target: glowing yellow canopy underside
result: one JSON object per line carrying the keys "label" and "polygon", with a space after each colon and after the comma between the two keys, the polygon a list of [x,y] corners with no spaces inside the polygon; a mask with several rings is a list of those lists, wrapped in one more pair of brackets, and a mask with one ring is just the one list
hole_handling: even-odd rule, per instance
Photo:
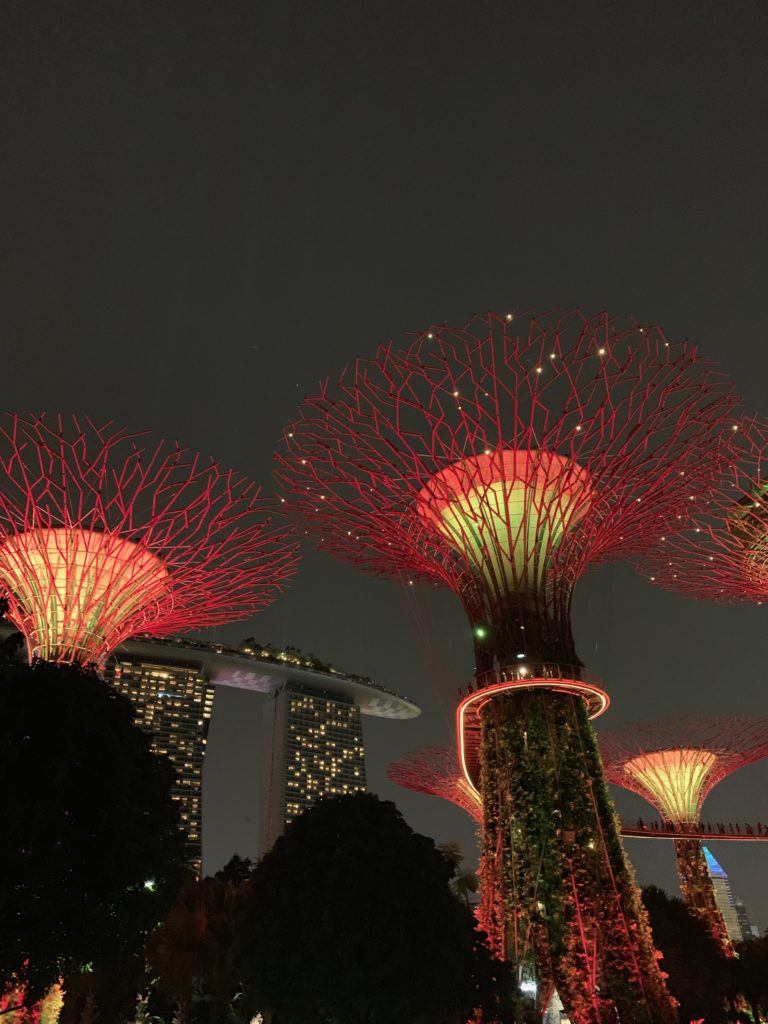
{"label": "glowing yellow canopy underside", "polygon": [[700,749],[685,749],[681,748],[657,751],[641,755],[625,763],[624,770],[647,791],[648,798],[662,813],[666,821],[678,823],[691,823],[697,821],[700,813],[705,783],[718,758],[716,752]]}
{"label": "glowing yellow canopy underside", "polygon": [[419,493],[417,508],[422,517],[432,521],[452,546],[463,554],[493,589],[538,589],[555,551],[568,531],[588,514],[593,503],[593,493],[587,472],[571,459],[537,450],[501,449],[461,461],[437,473]]}
{"label": "glowing yellow canopy underside", "polygon": [[727,517],[726,524],[731,534],[737,539],[743,550],[743,567],[748,579],[762,589],[768,588],[768,484],[762,483],[754,486],[751,492],[732,508]]}
{"label": "glowing yellow canopy underside", "polygon": [[29,653],[45,660],[87,662],[100,660],[113,637],[122,640],[126,620],[169,594],[169,574],[159,558],[140,545],[113,534],[70,527],[31,530],[6,538],[0,545],[0,586],[8,591],[11,607],[9,616],[26,636]]}

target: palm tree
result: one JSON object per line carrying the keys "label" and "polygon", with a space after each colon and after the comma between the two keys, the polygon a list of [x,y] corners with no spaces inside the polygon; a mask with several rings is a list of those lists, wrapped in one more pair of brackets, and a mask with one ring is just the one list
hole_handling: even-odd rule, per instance
{"label": "palm tree", "polygon": [[470,907],[470,897],[478,892],[479,882],[477,875],[473,870],[463,867],[465,859],[458,842],[451,841],[437,844],[438,849],[444,857],[452,865],[454,873],[450,883],[451,890],[457,898],[463,902],[466,906]]}

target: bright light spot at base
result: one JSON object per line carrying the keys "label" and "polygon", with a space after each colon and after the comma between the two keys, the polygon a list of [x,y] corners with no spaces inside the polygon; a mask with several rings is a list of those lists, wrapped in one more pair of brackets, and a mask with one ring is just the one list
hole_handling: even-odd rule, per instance
{"label": "bright light spot at base", "polygon": [[144,882],[144,889],[151,892],[155,892],[157,888],[157,882],[153,879],[149,879]]}
{"label": "bright light spot at base", "polygon": [[477,639],[485,639],[488,635],[488,630],[485,626],[479,625],[474,628],[474,634]]}
{"label": "bright light spot at base", "polygon": [[531,980],[525,980],[520,983],[519,989],[522,993],[535,996],[537,992],[537,986],[535,981]]}

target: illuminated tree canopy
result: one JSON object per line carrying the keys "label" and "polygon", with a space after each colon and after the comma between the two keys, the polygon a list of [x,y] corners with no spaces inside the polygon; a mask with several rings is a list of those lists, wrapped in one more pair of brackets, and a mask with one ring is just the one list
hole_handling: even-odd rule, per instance
{"label": "illuminated tree canopy", "polygon": [[[607,779],[640,795],[656,808],[666,822],[686,826],[699,822],[703,801],[716,784],[741,767],[768,756],[768,719],[733,716],[701,717],[678,716],[650,722],[637,722],[600,736],[600,747]],[[701,843],[694,839],[675,839],[674,844],[682,894],[692,912],[702,920],[725,957],[736,955],[717,901]]]}
{"label": "illuminated tree canopy", "polygon": [[607,780],[639,794],[658,810],[665,822],[690,825],[699,821],[703,802],[715,785],[740,768],[768,756],[768,719],[739,716],[676,716],[653,721],[628,723],[623,729],[601,733],[600,748]]}
{"label": "illuminated tree canopy", "polygon": [[177,446],[78,417],[28,418],[8,414],[0,424],[0,591],[9,601],[8,617],[26,637],[29,656],[60,662],[99,662],[126,637],[142,631],[170,632],[244,618],[271,602],[296,569],[297,544],[275,503],[261,497],[259,487],[235,472]]}
{"label": "illuminated tree canopy", "polygon": [[768,598],[768,421],[742,421],[734,439],[737,443],[732,463],[721,484],[706,503],[697,505],[691,525],[683,534],[667,537],[637,564],[659,586],[703,598],[726,602],[748,601],[760,604]]}
{"label": "illuminated tree canopy", "polygon": [[521,645],[527,657],[568,664],[577,662],[568,621],[572,585],[588,564],[642,552],[669,530],[681,528],[699,502],[706,499],[723,460],[729,457],[735,401],[727,382],[686,343],[670,344],[659,327],[619,326],[604,313],[590,318],[574,311],[529,320],[527,325],[492,314],[474,317],[464,329],[436,327],[419,334],[405,351],[382,345],[373,359],[358,359],[334,388],[328,385],[302,403],[298,418],[287,428],[277,474],[307,530],[323,548],[374,573],[447,585],[461,597],[473,625],[486,629],[485,649],[513,662]]}
{"label": "illuminated tree canopy", "polygon": [[402,787],[416,792],[439,797],[450,802],[463,809],[478,823],[482,823],[482,805],[478,792],[469,785],[461,772],[455,752],[446,747],[423,747],[408,754],[400,760],[392,763],[387,767],[387,775],[389,779]]}

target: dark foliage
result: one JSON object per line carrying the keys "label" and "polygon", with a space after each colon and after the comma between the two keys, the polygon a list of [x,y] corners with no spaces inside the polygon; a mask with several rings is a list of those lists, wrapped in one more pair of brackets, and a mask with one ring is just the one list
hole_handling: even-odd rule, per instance
{"label": "dark foliage", "polygon": [[669,896],[662,890],[652,885],[642,889],[643,901],[648,912],[656,946],[663,953],[662,968],[669,974],[668,987],[680,1004],[679,1011],[680,1022],[685,1022],[705,1018],[708,1024],[718,1024],[727,1020],[726,999],[732,989],[732,965],[721,953],[704,924],[692,914],[681,899]]}
{"label": "dark foliage", "polygon": [[512,990],[508,969],[492,959],[475,930],[471,913],[450,893],[453,867],[430,840],[411,831],[394,805],[367,794],[325,799],[296,819],[253,871],[251,901],[240,958],[247,1008],[272,1011],[273,1024],[452,1024],[466,1021],[475,1007],[483,1006],[488,1021],[506,1018],[505,992]]}
{"label": "dark foliage", "polygon": [[[167,1020],[174,1018],[184,1024],[221,1024],[228,1019],[228,1010],[240,993],[241,986],[234,959],[235,946],[241,937],[249,887],[248,879],[230,882],[215,877],[189,881],[149,942],[148,957],[151,975],[157,979],[151,1009]],[[248,863],[238,858],[238,868]]]}
{"label": "dark foliage", "polygon": [[249,880],[253,871],[253,864],[249,858],[243,858],[236,854],[234,854],[223,868],[216,872],[214,877],[218,880],[230,884],[237,884]]}
{"label": "dark foliage", "polygon": [[7,981],[13,974],[29,983],[29,999],[60,975],[76,976],[91,964],[97,973],[124,969],[163,915],[185,875],[184,848],[176,807],[169,795],[175,777],[169,762],[151,752],[148,737],[133,725],[132,705],[91,672],[39,662],[32,667],[8,661],[0,664],[0,814],[5,840],[0,846],[0,976]]}
{"label": "dark foliage", "polygon": [[743,997],[751,1011],[753,1020],[765,1019],[768,1014],[768,932],[759,938],[750,939],[737,945],[739,959],[733,965],[737,990]]}

